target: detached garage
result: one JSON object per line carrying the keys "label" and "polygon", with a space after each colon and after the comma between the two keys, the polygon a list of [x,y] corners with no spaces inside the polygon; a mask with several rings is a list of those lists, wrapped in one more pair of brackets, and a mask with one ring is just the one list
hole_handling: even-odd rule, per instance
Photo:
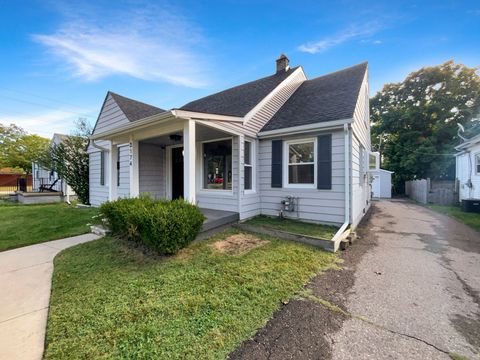
{"label": "detached garage", "polygon": [[393,172],[387,170],[381,169],[373,170],[370,171],[372,178],[372,194],[374,198],[391,198],[391,190],[392,186],[391,179]]}

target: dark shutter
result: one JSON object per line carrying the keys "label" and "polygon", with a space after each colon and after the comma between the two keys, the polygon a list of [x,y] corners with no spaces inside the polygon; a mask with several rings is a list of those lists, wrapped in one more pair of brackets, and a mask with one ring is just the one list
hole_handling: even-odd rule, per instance
{"label": "dark shutter", "polygon": [[283,147],[283,140],[272,140],[272,158],[271,187],[278,188],[282,188],[282,169]]}
{"label": "dark shutter", "polygon": [[317,189],[332,189],[332,138],[331,134],[324,135],[318,136],[317,141]]}
{"label": "dark shutter", "polygon": [[100,153],[100,185],[105,185],[105,153],[106,152],[102,151]]}

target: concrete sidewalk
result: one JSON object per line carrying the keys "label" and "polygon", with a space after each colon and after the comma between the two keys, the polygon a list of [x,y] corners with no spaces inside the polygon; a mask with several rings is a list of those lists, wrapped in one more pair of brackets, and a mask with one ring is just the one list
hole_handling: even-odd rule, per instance
{"label": "concrete sidewalk", "polygon": [[43,354],[45,332],[46,328],[53,270],[53,259],[62,250],[78,244],[98,239],[98,235],[86,234],[69,238],[52,241],[7,251],[0,252],[0,359],[41,359]]}

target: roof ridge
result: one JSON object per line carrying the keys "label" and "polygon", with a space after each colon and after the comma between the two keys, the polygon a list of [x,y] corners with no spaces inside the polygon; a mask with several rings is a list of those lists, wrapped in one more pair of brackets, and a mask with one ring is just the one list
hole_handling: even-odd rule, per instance
{"label": "roof ridge", "polygon": [[309,81],[318,79],[333,75],[359,67],[363,65],[367,66],[368,68],[368,61],[364,61],[364,62],[359,63],[345,68],[334,71],[326,74],[315,77],[311,79],[307,79],[306,81]]}
{"label": "roof ridge", "polygon": [[[119,94],[109,90],[108,93],[114,97],[118,97],[131,101],[144,105],[154,108],[161,109],[159,110],[165,111],[165,110],[154,105],[149,104],[145,102],[144,102],[134,99]],[[116,103],[120,106],[121,108],[120,104]]]}

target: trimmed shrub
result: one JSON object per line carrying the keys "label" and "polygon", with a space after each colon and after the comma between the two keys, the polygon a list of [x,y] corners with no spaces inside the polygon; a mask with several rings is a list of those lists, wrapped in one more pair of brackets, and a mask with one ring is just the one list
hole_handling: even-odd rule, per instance
{"label": "trimmed shrub", "polygon": [[147,196],[142,196],[138,198],[124,199],[103,203],[100,209],[102,217],[107,220],[109,227],[114,235],[141,243],[161,254],[174,254],[194,240],[200,230],[205,218],[197,206],[191,204],[180,198],[172,201],[160,200],[154,200]]}

